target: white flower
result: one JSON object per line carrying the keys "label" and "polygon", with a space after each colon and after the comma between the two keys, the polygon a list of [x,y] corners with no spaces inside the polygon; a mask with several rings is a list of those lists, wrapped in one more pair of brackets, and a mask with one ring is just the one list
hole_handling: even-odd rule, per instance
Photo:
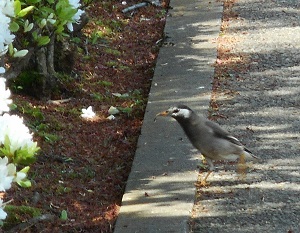
{"label": "white flower", "polygon": [[14,175],[13,175],[15,168],[16,170],[15,165],[11,164],[7,164],[8,162],[8,158],[6,157],[2,158],[0,158],[0,191],[4,191],[10,188],[11,186],[11,184],[14,178]]}
{"label": "white flower", "polygon": [[69,30],[69,31],[73,32],[73,26],[72,22],[68,22],[70,23],[67,23],[67,27]]}
{"label": "white flower", "polygon": [[6,89],[5,83],[6,79],[0,77],[0,115],[4,112],[8,112],[9,110],[9,109],[8,105],[12,103],[12,100],[10,99],[9,98],[11,94],[9,89]]}
{"label": "white flower", "polygon": [[80,23],[80,19],[81,15],[85,12],[83,10],[79,9],[78,9],[77,13],[74,15],[72,19],[78,24]]}
{"label": "white flower", "polygon": [[9,29],[10,19],[9,17],[14,16],[14,0],[1,0],[0,3],[0,56],[4,55],[7,52],[8,46],[11,42],[12,43],[15,37],[16,36],[12,35]]}
{"label": "white flower", "polygon": [[90,106],[86,109],[82,109],[82,112],[81,117],[86,118],[92,118],[96,115],[94,111],[93,113],[92,106]]}
{"label": "white flower", "polygon": [[[26,178],[27,174],[26,173],[21,171],[17,172],[17,167],[13,163],[9,163],[7,166],[7,174],[9,177],[13,177],[13,182],[19,182]],[[6,156],[5,158],[7,158]]]}
{"label": "white flower", "polygon": [[19,171],[21,172],[16,172],[14,177],[13,182],[17,182],[18,183],[25,179],[27,176],[27,174],[23,172]]}
{"label": "white flower", "polygon": [[73,27],[72,23],[74,23],[79,24],[80,22],[81,15],[85,12],[83,10],[79,9],[78,8],[82,5],[79,2],[79,0],[69,0],[69,4],[70,4],[72,8],[76,9],[78,9],[77,12],[76,12],[72,18],[73,22],[68,22],[67,24],[67,28],[71,31],[73,31]]}
{"label": "white flower", "polygon": [[69,0],[69,4],[74,8],[76,9],[80,7],[82,5],[78,2],[80,2],[80,0]]}
{"label": "white flower", "polygon": [[3,201],[4,200],[0,199],[0,220],[4,220],[7,216],[7,213],[3,210],[4,204],[3,206]]}
{"label": "white flower", "polygon": [[35,148],[37,147],[37,143],[32,141],[32,135],[29,131],[28,127],[23,123],[23,119],[16,115],[10,115],[6,113],[2,116],[0,116],[0,145],[5,143],[7,141],[7,137],[9,140],[9,144],[10,154],[14,154],[16,150],[23,149],[28,149]]}
{"label": "white flower", "polygon": [[14,15],[14,0],[5,0],[3,1],[4,0],[0,1],[0,8],[3,14],[9,16],[13,17]]}
{"label": "white flower", "polygon": [[17,172],[16,170],[16,166],[13,164],[11,163],[7,165],[8,169],[8,176],[13,177],[13,182],[18,182],[16,183],[20,182],[27,177],[27,174],[21,171]]}
{"label": "white flower", "polygon": [[9,27],[10,20],[9,18],[5,16],[0,12],[0,56],[4,55],[6,53],[8,49],[8,45],[13,42],[13,41],[15,37],[10,31],[8,27]]}

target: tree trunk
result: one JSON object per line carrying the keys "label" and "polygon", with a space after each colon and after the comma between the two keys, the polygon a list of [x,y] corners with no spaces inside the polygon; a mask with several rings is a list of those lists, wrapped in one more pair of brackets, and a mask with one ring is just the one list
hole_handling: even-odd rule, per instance
{"label": "tree trunk", "polygon": [[37,70],[41,75],[41,81],[42,85],[41,90],[41,94],[46,97],[50,97],[53,89],[57,84],[57,73],[55,72],[54,65],[54,54],[55,40],[54,36],[51,36],[49,44],[45,47],[40,47],[36,53],[36,58]]}

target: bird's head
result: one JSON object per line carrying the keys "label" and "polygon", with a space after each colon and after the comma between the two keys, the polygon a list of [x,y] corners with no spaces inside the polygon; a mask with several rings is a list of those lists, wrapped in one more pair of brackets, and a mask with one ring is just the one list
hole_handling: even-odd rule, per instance
{"label": "bird's head", "polygon": [[177,105],[179,106],[171,107],[167,110],[159,113],[155,116],[170,116],[176,119],[177,120],[189,119],[193,112],[190,108],[185,105]]}

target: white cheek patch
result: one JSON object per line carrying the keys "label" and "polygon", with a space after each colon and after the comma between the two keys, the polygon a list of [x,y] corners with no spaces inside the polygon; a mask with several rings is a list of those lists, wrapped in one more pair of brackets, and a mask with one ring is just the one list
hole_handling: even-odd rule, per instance
{"label": "white cheek patch", "polygon": [[180,111],[176,114],[185,118],[189,118],[191,115],[191,111],[187,109],[180,109]]}

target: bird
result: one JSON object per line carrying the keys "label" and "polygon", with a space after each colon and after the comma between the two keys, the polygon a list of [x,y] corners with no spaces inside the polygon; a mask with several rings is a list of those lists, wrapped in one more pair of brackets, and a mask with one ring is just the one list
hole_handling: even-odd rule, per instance
{"label": "bird", "polygon": [[201,186],[208,186],[207,178],[215,169],[213,162],[213,160],[238,160],[239,161],[237,169],[238,173],[244,173],[247,167],[245,163],[246,159],[259,159],[237,139],[215,122],[211,121],[203,116],[195,113],[192,109],[185,105],[181,104],[174,107],[171,107],[167,110],[156,114],[155,121],[158,116],[171,116],[179,123],[186,135],[192,144],[204,157],[209,167],[208,173],[200,183]]}

